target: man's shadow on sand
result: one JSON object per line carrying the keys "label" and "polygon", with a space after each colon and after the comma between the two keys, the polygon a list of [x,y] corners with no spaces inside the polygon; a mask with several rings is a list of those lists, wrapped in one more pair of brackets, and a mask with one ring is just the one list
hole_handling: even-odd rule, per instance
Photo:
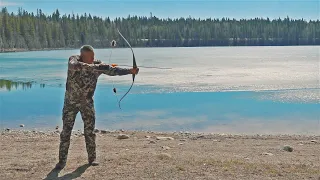
{"label": "man's shadow on sand", "polygon": [[83,165],[77,168],[77,169],[70,173],[63,175],[65,176],[59,177],[58,176],[61,170],[53,169],[51,171],[44,180],[64,180],[75,179],[79,177],[81,177],[81,175],[85,172],[88,167],[90,167],[90,165],[88,164],[84,164],[86,165]]}

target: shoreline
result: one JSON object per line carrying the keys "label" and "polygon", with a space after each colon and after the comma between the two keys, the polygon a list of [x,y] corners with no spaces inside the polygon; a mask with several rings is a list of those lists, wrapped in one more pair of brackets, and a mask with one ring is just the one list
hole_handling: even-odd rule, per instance
{"label": "shoreline", "polygon": [[[320,134],[270,134],[248,134],[240,133],[242,134],[236,133],[214,133],[202,132],[174,131],[161,131],[139,130],[122,130],[124,129],[116,130],[103,130],[95,129],[95,134],[109,134],[134,133],[138,133],[159,134],[171,136],[180,136],[190,138],[201,138],[210,139],[216,137],[234,138],[257,139],[275,139],[279,138],[279,139],[283,138],[287,139],[312,138],[320,139]],[[49,136],[53,135],[54,136],[61,133],[61,128],[54,130],[43,129],[39,128],[37,130],[19,129],[21,130],[13,129],[8,130],[8,128],[0,130],[0,135],[20,135],[24,134],[35,135],[44,135]],[[72,129],[72,135],[77,136],[83,136],[83,129]]]}

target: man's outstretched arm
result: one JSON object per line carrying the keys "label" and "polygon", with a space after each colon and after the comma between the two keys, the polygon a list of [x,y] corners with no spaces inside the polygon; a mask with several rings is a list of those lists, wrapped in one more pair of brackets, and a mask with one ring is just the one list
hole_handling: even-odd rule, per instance
{"label": "man's outstretched arm", "polygon": [[110,66],[111,65],[101,63],[99,68],[98,71],[104,74],[111,76],[119,76],[131,74],[133,73],[132,70],[133,69],[126,68],[122,68]]}

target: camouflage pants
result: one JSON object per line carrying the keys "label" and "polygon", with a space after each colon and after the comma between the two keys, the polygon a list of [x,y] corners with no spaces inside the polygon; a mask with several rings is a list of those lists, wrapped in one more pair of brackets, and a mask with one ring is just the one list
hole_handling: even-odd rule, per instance
{"label": "camouflage pants", "polygon": [[68,154],[68,150],[70,145],[70,139],[77,113],[80,111],[82,119],[84,123],[84,132],[86,147],[88,155],[88,161],[94,161],[96,158],[96,147],[95,140],[96,136],[94,132],[95,124],[95,112],[93,100],[92,102],[83,104],[81,103],[76,104],[65,101],[63,109],[63,113],[62,117],[63,123],[63,129],[60,135],[59,159],[60,162],[66,162]]}

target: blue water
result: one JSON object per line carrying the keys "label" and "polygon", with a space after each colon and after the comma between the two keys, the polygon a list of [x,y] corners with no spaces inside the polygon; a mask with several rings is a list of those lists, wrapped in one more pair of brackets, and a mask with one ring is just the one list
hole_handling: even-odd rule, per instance
{"label": "blue water", "polygon": [[[277,120],[283,120],[298,124],[305,122],[317,124],[319,109],[319,104],[315,103],[286,103],[267,100],[262,101],[255,98],[246,98],[249,97],[254,97],[264,92],[192,92],[170,93],[129,94],[122,102],[122,110],[118,109],[116,97],[112,93],[112,86],[99,86],[96,91],[95,100],[95,104],[97,116],[96,124],[98,129],[118,129],[122,128],[126,129],[143,130],[174,131],[201,131],[211,126],[220,125],[231,123],[246,123],[248,119],[252,119],[258,122],[260,121],[277,124]],[[14,128],[23,123],[28,128],[53,128],[57,125],[61,125],[61,115],[63,104],[64,87],[51,87],[45,88],[35,87],[27,90],[17,90],[5,93],[1,92],[1,127],[7,127]],[[80,113],[76,122],[75,129],[81,129],[82,125]],[[134,87],[137,88],[145,88],[143,87]]]}
{"label": "blue water", "polygon": [[[95,93],[96,129],[122,129],[168,131],[188,131],[220,133],[243,133],[248,134],[252,133],[311,134],[320,134],[320,128],[319,103],[317,99],[302,101],[301,99],[284,101],[274,95],[292,92],[288,90],[262,90],[212,91],[176,90],[165,83],[161,84],[143,84],[144,73],[137,75],[142,79],[135,84],[130,94],[125,97],[121,104],[122,110],[118,109],[117,100],[112,91],[113,87],[109,77],[103,77],[99,80],[97,89]],[[58,124],[61,128],[62,123],[61,119],[65,86],[66,65],[63,57],[57,57],[47,62],[42,59],[43,52],[33,52],[27,55],[36,57],[21,57],[16,54],[2,55],[1,64],[3,79],[31,81],[37,82],[30,89],[14,88],[9,91],[5,89],[0,90],[1,101],[1,110],[0,114],[1,122],[1,128],[8,128],[19,129],[19,124],[24,124],[26,129],[54,129]],[[115,82],[115,86],[119,89],[118,99],[130,87],[130,76],[123,77],[127,81]],[[83,129],[83,124],[79,113],[76,120],[75,129]],[[300,88],[312,97],[319,89]],[[39,87],[40,82],[47,85],[43,88]],[[176,87],[184,87],[180,83]],[[285,98],[290,99],[287,94]],[[164,73],[155,71],[155,73]]]}

